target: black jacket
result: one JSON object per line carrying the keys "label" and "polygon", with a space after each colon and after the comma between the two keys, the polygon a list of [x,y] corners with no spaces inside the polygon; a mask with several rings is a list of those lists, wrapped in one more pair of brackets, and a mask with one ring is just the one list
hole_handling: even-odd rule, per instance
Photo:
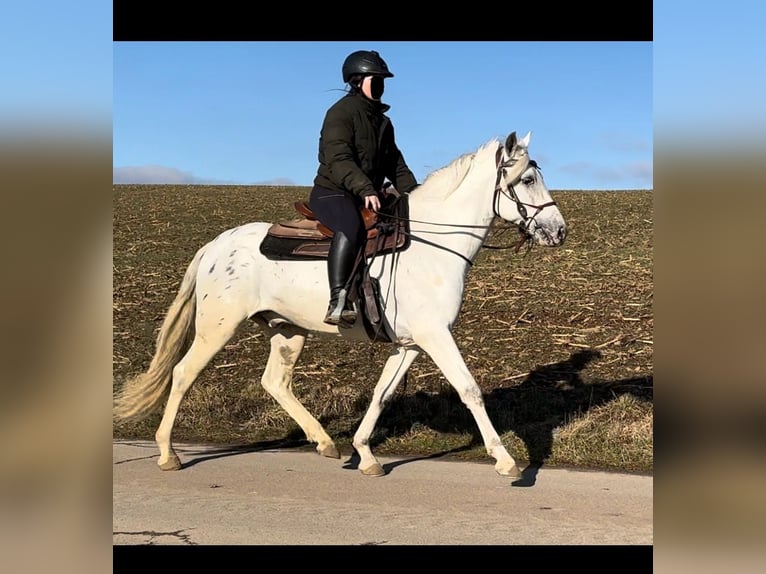
{"label": "black jacket", "polygon": [[387,178],[401,193],[408,193],[417,186],[417,181],[396,144],[393,125],[385,113],[391,106],[370,100],[360,93],[349,93],[337,101],[326,113],[321,130],[318,155],[319,167],[313,184],[333,190],[349,191],[360,197],[376,194]]}

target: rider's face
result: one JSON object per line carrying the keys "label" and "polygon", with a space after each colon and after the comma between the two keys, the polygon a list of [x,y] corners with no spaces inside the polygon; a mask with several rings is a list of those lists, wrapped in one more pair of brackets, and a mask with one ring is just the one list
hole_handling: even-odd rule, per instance
{"label": "rider's face", "polygon": [[361,89],[365,96],[372,100],[379,101],[384,91],[384,78],[379,76],[365,76],[362,81]]}

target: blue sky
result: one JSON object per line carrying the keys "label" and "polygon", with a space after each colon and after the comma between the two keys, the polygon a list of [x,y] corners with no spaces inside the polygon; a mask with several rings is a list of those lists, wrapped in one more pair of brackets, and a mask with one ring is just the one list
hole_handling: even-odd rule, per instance
{"label": "blue sky", "polygon": [[764,140],[766,88],[766,47],[762,33],[766,10],[759,0],[731,0],[724,5],[708,1],[674,0],[653,5],[653,42],[637,43],[565,42],[507,43],[396,43],[386,42],[213,44],[209,42],[148,44],[113,41],[113,5],[91,0],[72,5],[46,1],[8,4],[0,28],[3,88],[0,92],[0,138],[11,124],[25,130],[63,124],[65,136],[80,128],[92,135],[111,135],[114,169],[154,167],[172,180],[257,182],[286,181],[309,185],[316,166],[316,144],[323,111],[340,93],[339,64],[350,49],[379,48],[396,74],[385,94],[404,154],[418,177],[491,138],[512,130],[533,132],[532,153],[541,164],[551,189],[651,187],[653,156],[661,142],[681,139],[681,145],[729,149],[749,137]]}
{"label": "blue sky", "polygon": [[398,143],[418,180],[494,137],[503,138],[511,131],[532,132],[531,155],[540,163],[550,189],[652,189],[652,42],[211,42],[116,42],[114,46],[113,141],[114,182],[119,183],[194,183],[311,185],[317,168],[317,142],[325,110],[344,94],[340,69],[345,56],[357,49],[377,49],[396,76],[387,81],[383,101],[392,106],[388,113],[396,129]]}

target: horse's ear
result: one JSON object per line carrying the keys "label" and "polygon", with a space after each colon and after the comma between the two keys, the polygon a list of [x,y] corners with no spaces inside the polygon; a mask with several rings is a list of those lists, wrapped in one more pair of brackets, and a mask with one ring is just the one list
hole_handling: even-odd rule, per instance
{"label": "horse's ear", "polygon": [[531,138],[531,131],[530,131],[519,141],[518,145],[528,149],[530,140]]}
{"label": "horse's ear", "polygon": [[508,155],[511,156],[515,147],[517,144],[517,136],[515,130],[508,135],[508,136],[505,142],[505,148]]}

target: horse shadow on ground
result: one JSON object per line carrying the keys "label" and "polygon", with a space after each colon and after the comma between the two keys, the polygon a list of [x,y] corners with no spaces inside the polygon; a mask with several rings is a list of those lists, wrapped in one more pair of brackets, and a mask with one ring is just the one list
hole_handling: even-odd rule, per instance
{"label": "horse shadow on ground", "polygon": [[[526,445],[528,463],[513,486],[533,486],[539,470],[551,455],[556,429],[587,411],[627,394],[645,401],[653,401],[653,375],[611,381],[583,382],[581,372],[591,363],[602,356],[598,350],[589,349],[575,352],[565,361],[538,367],[530,372],[520,384],[496,389],[483,396],[489,417],[500,435],[511,431]],[[417,425],[442,433],[470,434],[471,442],[459,447],[382,464],[386,474],[398,466],[421,460],[448,458],[484,444],[471,414],[450,386],[435,395],[420,391],[408,395],[405,381],[401,384],[404,389],[396,395],[381,414],[370,442],[372,448],[391,438],[408,434]],[[278,449],[313,450],[315,445],[308,442],[300,429],[295,428],[282,439],[213,448],[197,453],[183,464],[183,468],[218,458],[247,453]],[[346,469],[358,469],[359,457],[353,449],[342,467]],[[335,435],[350,438],[356,430],[355,426]],[[333,421],[319,419],[324,426]]]}
{"label": "horse shadow on ground", "polygon": [[314,449],[314,445],[308,442],[302,434],[302,432],[294,431],[286,437],[282,439],[267,440],[249,443],[218,446],[207,448],[203,451],[185,453],[187,460],[182,463],[182,469],[188,468],[200,463],[222,458],[249,453],[269,451],[272,450],[287,450],[291,449],[300,450]]}

